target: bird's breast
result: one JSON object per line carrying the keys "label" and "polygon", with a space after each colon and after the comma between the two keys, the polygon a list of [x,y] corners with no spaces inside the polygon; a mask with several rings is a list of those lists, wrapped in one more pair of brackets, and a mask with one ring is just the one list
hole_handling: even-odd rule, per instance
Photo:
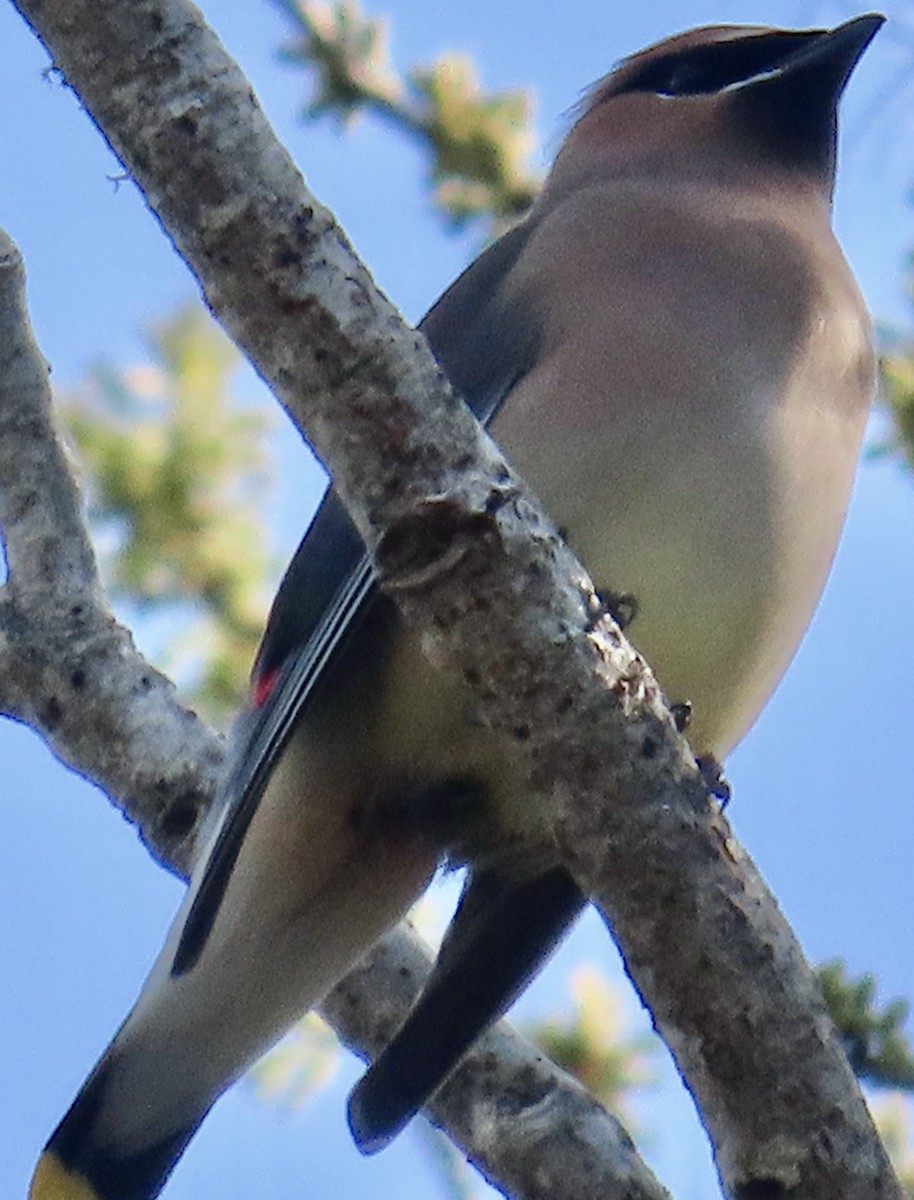
{"label": "bird's breast", "polygon": [[616,226],[616,236],[607,235],[584,196],[541,226],[531,279],[519,271],[518,291],[535,284],[548,296],[575,295],[575,305],[545,305],[542,357],[514,391],[494,422],[494,434],[587,566],[598,589],[634,594],[638,612],[628,634],[652,665],[670,700],[692,702],[694,750],[723,757],[746,732],[785,670],[815,607],[839,538],[872,389],[872,353],[866,312],[835,241],[816,209],[795,226],[778,223],[763,206],[716,213],[710,204],[684,207],[681,198],[631,197],[608,197],[601,219]]}

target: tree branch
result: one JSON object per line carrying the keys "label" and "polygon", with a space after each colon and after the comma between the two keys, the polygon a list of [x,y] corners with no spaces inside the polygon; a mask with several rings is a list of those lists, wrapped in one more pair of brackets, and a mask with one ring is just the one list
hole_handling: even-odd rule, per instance
{"label": "tree branch", "polygon": [[33,25],[196,275],[211,306],[322,454],[408,620],[421,629],[431,654],[459,662],[492,725],[513,736],[528,758],[532,789],[567,861],[611,925],[634,980],[700,1105],[728,1196],[860,1200],[901,1196],[803,955],[755,869],[710,803],[685,742],[677,736],[651,675],[606,619],[595,628],[587,578],[465,409],[455,404],[420,337],[404,329],[275,139],[241,74],[189,4],[176,0],[18,0],[18,8]]}
{"label": "tree branch", "polygon": [[25,306],[24,273],[19,251],[0,229],[0,517],[8,568],[8,581],[0,590],[0,711],[37,729],[60,759],[104,788],[138,826],[147,845],[158,859],[185,877],[191,863],[194,833],[215,792],[223,752],[220,738],[178,703],[173,684],[138,656],[129,632],[114,620],[100,587],[94,554],[83,523],[77,482],[53,421],[47,364],[35,342]]}

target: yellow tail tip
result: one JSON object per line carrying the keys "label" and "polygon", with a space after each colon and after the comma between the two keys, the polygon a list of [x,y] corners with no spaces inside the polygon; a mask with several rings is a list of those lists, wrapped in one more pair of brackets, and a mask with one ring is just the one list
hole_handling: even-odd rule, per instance
{"label": "yellow tail tip", "polygon": [[36,1166],[30,1187],[28,1200],[103,1200],[88,1181],[78,1172],[67,1169],[52,1151],[47,1150],[42,1154]]}

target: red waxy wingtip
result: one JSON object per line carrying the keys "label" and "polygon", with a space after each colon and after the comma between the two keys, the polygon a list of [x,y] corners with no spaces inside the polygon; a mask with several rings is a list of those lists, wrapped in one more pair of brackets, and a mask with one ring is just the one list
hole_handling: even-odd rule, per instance
{"label": "red waxy wingtip", "polygon": [[269,699],[273,691],[279,675],[279,667],[269,670],[253,679],[251,685],[251,700],[254,707],[259,708]]}

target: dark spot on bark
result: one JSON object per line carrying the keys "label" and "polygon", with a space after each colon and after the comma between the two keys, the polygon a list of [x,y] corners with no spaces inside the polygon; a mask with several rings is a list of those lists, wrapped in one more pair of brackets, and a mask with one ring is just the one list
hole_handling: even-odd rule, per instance
{"label": "dark spot on bark", "polygon": [[519,741],[525,741],[529,739],[531,732],[529,727],[525,725],[522,725],[515,728],[513,732],[515,738]]}
{"label": "dark spot on bark", "polygon": [[59,701],[56,697],[51,697],[47,702],[39,716],[41,723],[48,732],[52,732],[57,729],[63,716],[63,709]]}
{"label": "dark spot on bark", "polygon": [[643,741],[641,749],[641,754],[643,758],[650,760],[656,756],[658,749],[658,742],[652,737],[648,736]]}
{"label": "dark spot on bark", "polygon": [[559,715],[563,715],[571,709],[572,705],[572,699],[569,695],[565,695],[557,702],[555,711]]}
{"label": "dark spot on bark", "polygon": [[195,118],[188,114],[184,114],[175,121],[175,127],[177,131],[188,136],[195,136],[197,132],[197,122]]}
{"label": "dark spot on bark", "polygon": [[490,514],[498,512],[506,504],[506,497],[503,491],[496,489],[491,489],[487,497],[485,504],[485,511]]}
{"label": "dark spot on bark", "polygon": [[198,814],[198,805],[195,796],[185,796],[176,800],[164,814],[160,823],[160,829],[167,838],[182,839],[188,835],[195,825]]}
{"label": "dark spot on bark", "polygon": [[273,262],[275,267],[282,269],[299,264],[300,260],[298,253],[290,248],[285,247],[277,250],[273,257]]}
{"label": "dark spot on bark", "polygon": [[154,33],[161,33],[164,28],[164,19],[161,14],[157,12],[153,12],[150,16],[150,27]]}
{"label": "dark spot on bark", "polygon": [[298,212],[294,218],[294,231],[299,240],[305,241],[310,240],[311,236],[310,226],[313,220],[314,215],[312,207],[305,207]]}
{"label": "dark spot on bark", "polygon": [[84,606],[81,604],[76,604],[71,607],[70,611],[70,615],[75,618],[83,615],[84,611]]}
{"label": "dark spot on bark", "polygon": [[450,569],[456,560],[452,555],[462,556],[465,549],[482,544],[491,535],[492,521],[479,513],[467,513],[460,505],[448,498],[427,500],[422,507],[399,520],[382,538],[376,549],[376,558],[384,575],[404,586],[404,581],[433,578],[436,572]]}
{"label": "dark spot on bark", "polygon": [[140,677],[139,685],[142,691],[149,691],[152,687],[152,683],[151,678],[145,674]]}
{"label": "dark spot on bark", "polygon": [[75,691],[80,691],[84,689],[86,685],[86,676],[85,671],[81,668],[75,668],[71,674],[70,679],[71,685]]}
{"label": "dark spot on bark", "polygon": [[[539,1078],[536,1068],[531,1066],[520,1071],[510,1085],[505,1088],[499,1099],[499,1111],[504,1114],[513,1113],[520,1113],[539,1104],[549,1093],[553,1086],[551,1081]],[[497,1070],[497,1064],[493,1062],[493,1068]]]}
{"label": "dark spot on bark", "polygon": [[788,1195],[787,1190],[782,1182],[774,1178],[759,1178],[737,1186],[735,1194],[737,1200],[782,1200]]}

